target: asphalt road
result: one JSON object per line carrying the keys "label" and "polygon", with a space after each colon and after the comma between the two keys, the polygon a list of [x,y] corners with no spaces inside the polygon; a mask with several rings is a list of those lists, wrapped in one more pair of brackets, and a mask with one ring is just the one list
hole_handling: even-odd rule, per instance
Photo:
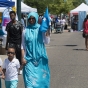
{"label": "asphalt road", "polygon": [[[72,32],[74,33],[67,32],[65,31],[64,33],[60,34],[51,34],[51,41],[49,45],[46,45],[46,47],[49,59],[49,63],[51,75],[51,79],[50,88],[88,88],[88,51],[85,50],[85,40],[86,39],[82,38],[82,32]],[[24,88],[23,79],[22,80],[22,75],[20,75],[19,78],[18,88]],[[5,57],[6,59],[6,55],[0,55],[0,57],[4,60]],[[2,88],[6,88],[4,86],[4,82],[2,79]]]}

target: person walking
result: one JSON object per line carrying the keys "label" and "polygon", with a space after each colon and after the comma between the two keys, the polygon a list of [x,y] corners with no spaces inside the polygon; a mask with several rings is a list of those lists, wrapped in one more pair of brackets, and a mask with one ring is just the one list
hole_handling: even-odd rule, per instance
{"label": "person walking", "polygon": [[29,13],[28,18],[29,25],[28,26],[23,32],[22,39],[22,48],[21,46],[22,52],[22,64],[25,65],[23,69],[23,76],[24,80],[25,88],[49,88],[50,82],[50,72],[48,64],[48,58],[45,47],[45,44],[48,44],[50,41],[50,36],[48,32],[50,31],[45,32],[47,33],[42,33],[39,28],[40,28],[40,25],[38,23],[38,13],[34,12],[30,12],[32,13]]}
{"label": "person walking", "polygon": [[15,48],[11,47],[9,47],[7,53],[8,58],[5,59],[3,65],[3,71],[5,78],[5,87],[8,88],[17,88],[18,82],[18,69],[22,69],[22,67],[20,67],[20,65],[19,60],[15,58]]}
{"label": "person walking", "polygon": [[88,50],[88,14],[84,20],[83,25],[84,31],[83,29],[83,33],[85,34],[85,42],[86,50]]}
{"label": "person walking", "polygon": [[[15,47],[16,57],[20,62],[21,65],[21,44],[22,36],[23,26],[20,21],[17,21],[16,19],[16,15],[15,11],[12,11],[9,13],[11,20],[7,25],[6,27],[7,35],[6,48],[7,51],[8,47]],[[19,74],[22,74],[22,72],[21,70]]]}
{"label": "person walking", "polygon": [[66,22],[65,18],[63,17],[61,20],[62,30],[63,33],[64,29]]}

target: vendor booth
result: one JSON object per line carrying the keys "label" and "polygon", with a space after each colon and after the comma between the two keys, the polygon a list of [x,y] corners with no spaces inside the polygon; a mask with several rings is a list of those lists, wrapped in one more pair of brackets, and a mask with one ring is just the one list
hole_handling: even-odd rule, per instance
{"label": "vendor booth", "polygon": [[78,18],[74,19],[73,21],[74,24],[74,20],[77,22],[76,28],[77,26],[77,31],[79,31],[83,30],[83,26],[82,28],[83,22],[88,12],[88,6],[85,4],[83,3],[76,8],[70,11],[71,17],[75,15],[73,14],[76,14]]}
{"label": "vendor booth", "polygon": [[11,7],[15,5],[15,4],[16,3],[11,0],[0,0],[0,7]]}
{"label": "vendor booth", "polygon": [[79,11],[84,11],[88,12],[88,5],[87,5],[83,3],[74,9],[69,12],[74,14],[75,13],[79,13]]}
{"label": "vendor booth", "polygon": [[[33,8],[25,4],[26,3],[21,2],[21,12],[24,13],[28,13],[32,11],[37,12],[37,9],[35,8]],[[6,8],[7,7],[0,7],[0,12],[3,12]],[[16,4],[17,0],[11,0],[15,2],[15,4],[14,2],[15,6],[16,8]]]}

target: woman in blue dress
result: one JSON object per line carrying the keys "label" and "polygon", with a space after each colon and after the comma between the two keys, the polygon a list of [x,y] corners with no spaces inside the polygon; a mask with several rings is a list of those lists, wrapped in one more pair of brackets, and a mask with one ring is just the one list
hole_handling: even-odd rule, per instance
{"label": "woman in blue dress", "polygon": [[50,38],[48,30],[46,33],[43,33],[39,30],[40,26],[38,23],[38,14],[35,12],[31,12],[30,14],[29,12],[28,19],[29,24],[28,27],[23,31],[22,40],[22,64],[25,65],[23,69],[23,76],[24,80],[25,88],[49,88],[50,86],[50,73],[48,63],[48,58],[45,47],[45,44],[48,44],[50,42]]}

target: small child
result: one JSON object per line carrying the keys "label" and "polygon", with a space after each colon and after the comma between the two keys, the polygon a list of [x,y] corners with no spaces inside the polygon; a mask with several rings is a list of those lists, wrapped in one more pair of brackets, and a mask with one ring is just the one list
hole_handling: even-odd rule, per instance
{"label": "small child", "polygon": [[3,72],[2,69],[2,61],[0,57],[0,88],[1,88],[1,80]]}
{"label": "small child", "polygon": [[18,59],[15,58],[15,48],[9,47],[7,53],[8,58],[6,59],[5,60],[3,64],[3,72],[5,76],[5,87],[8,88],[17,88],[18,82],[18,70],[23,68],[19,66],[21,65],[20,64],[18,60]]}

